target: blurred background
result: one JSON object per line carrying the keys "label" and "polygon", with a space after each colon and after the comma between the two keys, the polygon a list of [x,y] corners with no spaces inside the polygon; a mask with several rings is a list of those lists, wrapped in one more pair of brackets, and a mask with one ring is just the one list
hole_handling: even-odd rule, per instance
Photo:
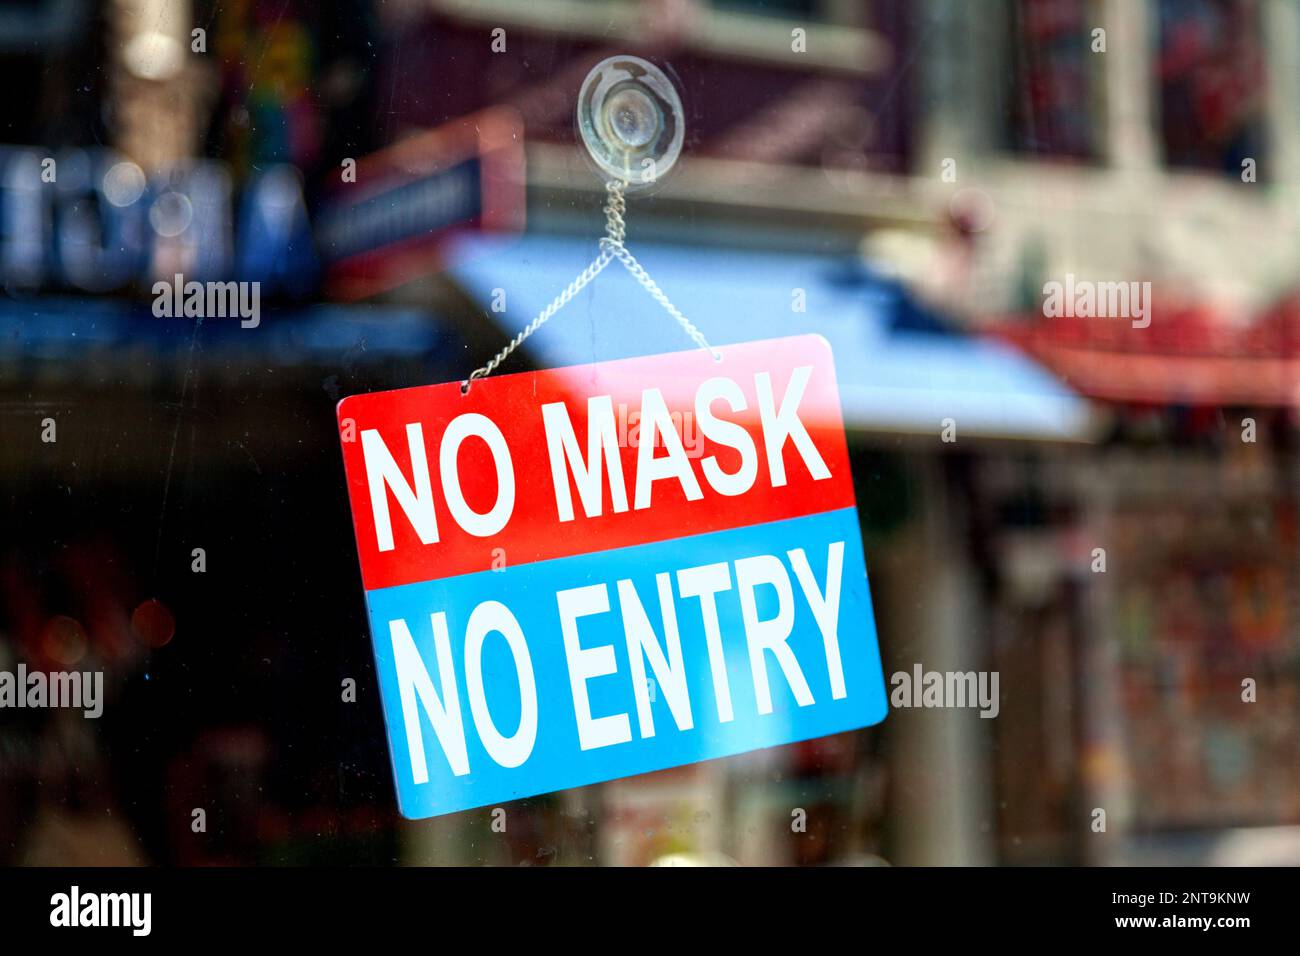
{"label": "blurred background", "polygon": [[[0,709],[0,863],[13,864],[835,864],[1300,863],[1300,661],[1297,409],[1300,405],[1300,6],[1288,0],[247,0],[10,0],[0,17],[0,668],[104,670],[105,712]],[[669,177],[629,202],[629,247],[715,344],[818,331],[835,348],[885,670],[997,670],[1001,711],[900,709],[867,730],[508,804],[504,834],[486,809],[410,824],[397,816],[333,413],[346,394],[463,379],[521,329],[596,253],[604,188],[574,136],[576,90],[592,65],[615,52],[646,56],[671,72],[687,108],[687,149]],[[505,364],[504,372],[687,348],[690,343],[629,278],[610,269]],[[261,321],[156,317],[151,289],[174,276],[261,282]],[[1152,321],[1043,317],[1043,284],[1067,278],[1152,283]]]}

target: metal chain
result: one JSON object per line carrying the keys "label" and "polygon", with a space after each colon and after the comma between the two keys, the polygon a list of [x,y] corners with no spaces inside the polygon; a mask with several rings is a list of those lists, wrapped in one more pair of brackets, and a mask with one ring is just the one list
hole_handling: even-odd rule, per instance
{"label": "metal chain", "polygon": [[712,347],[703,334],[691,321],[684,316],[657,285],[644,268],[628,249],[620,243],[615,243],[607,239],[602,241],[602,246],[619,260],[625,267],[661,306],[677,321],[690,338],[703,349],[711,353],[715,361],[721,361],[721,354]]}
{"label": "metal chain", "polygon": [[575,279],[505,347],[492,358],[487,364],[471,373],[469,379],[462,383],[462,393],[467,393],[472,382],[480,378],[486,377],[529,337],[575,296],[605,268],[614,257],[603,250],[586,268],[579,276]]}
{"label": "metal chain", "polygon": [[626,202],[624,192],[625,183],[618,180],[610,180],[605,184],[608,197],[604,210],[606,214],[606,240],[622,244],[625,238],[626,226],[624,215],[626,211]]}
{"label": "metal chain", "polygon": [[505,347],[484,366],[475,370],[462,385],[462,393],[467,393],[473,381],[488,376],[528,338],[574,297],[616,258],[628,271],[677,322],[694,342],[711,353],[715,361],[721,361],[721,354],[711,347],[702,332],[681,313],[624,244],[626,232],[624,182],[613,180],[606,183],[608,198],[604,210],[606,217],[606,235],[599,241],[600,253],[581,274],[577,277]]}

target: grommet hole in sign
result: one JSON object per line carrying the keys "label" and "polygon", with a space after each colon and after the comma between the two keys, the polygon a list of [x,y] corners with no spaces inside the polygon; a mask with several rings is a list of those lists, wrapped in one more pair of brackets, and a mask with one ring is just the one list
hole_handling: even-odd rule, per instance
{"label": "grommet hole in sign", "polygon": [[[720,363],[723,355],[711,346],[701,331],[677,308],[626,246],[626,193],[638,183],[654,182],[676,164],[684,139],[685,118],[682,103],[673,84],[659,68],[637,57],[616,55],[597,64],[584,81],[577,106],[577,124],[587,152],[606,176],[606,227],[596,258],[496,355],[461,383],[461,395],[467,395],[475,380],[489,376],[516,349],[590,283],[616,258],[623,266],[700,347]],[[635,177],[634,168],[649,168],[655,174],[649,179]]]}

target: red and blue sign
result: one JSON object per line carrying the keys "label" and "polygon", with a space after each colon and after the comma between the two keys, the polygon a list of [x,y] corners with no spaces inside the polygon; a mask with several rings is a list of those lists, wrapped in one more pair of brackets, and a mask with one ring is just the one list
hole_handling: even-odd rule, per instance
{"label": "red and blue sign", "polygon": [[462,392],[461,382],[351,397],[338,405],[340,432],[399,806],[407,818],[428,817],[860,728],[885,718],[886,696],[831,352],[819,336],[800,336],[703,350],[489,378]]}

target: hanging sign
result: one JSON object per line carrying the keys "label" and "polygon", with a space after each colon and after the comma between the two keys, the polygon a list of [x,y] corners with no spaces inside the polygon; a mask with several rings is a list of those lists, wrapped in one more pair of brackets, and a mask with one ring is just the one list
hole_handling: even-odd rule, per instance
{"label": "hanging sign", "polygon": [[482,379],[464,393],[461,382],[349,397],[337,407],[342,446],[399,806],[407,818],[422,818],[859,728],[883,720],[887,705],[831,350],[823,338],[808,335],[694,351]]}

